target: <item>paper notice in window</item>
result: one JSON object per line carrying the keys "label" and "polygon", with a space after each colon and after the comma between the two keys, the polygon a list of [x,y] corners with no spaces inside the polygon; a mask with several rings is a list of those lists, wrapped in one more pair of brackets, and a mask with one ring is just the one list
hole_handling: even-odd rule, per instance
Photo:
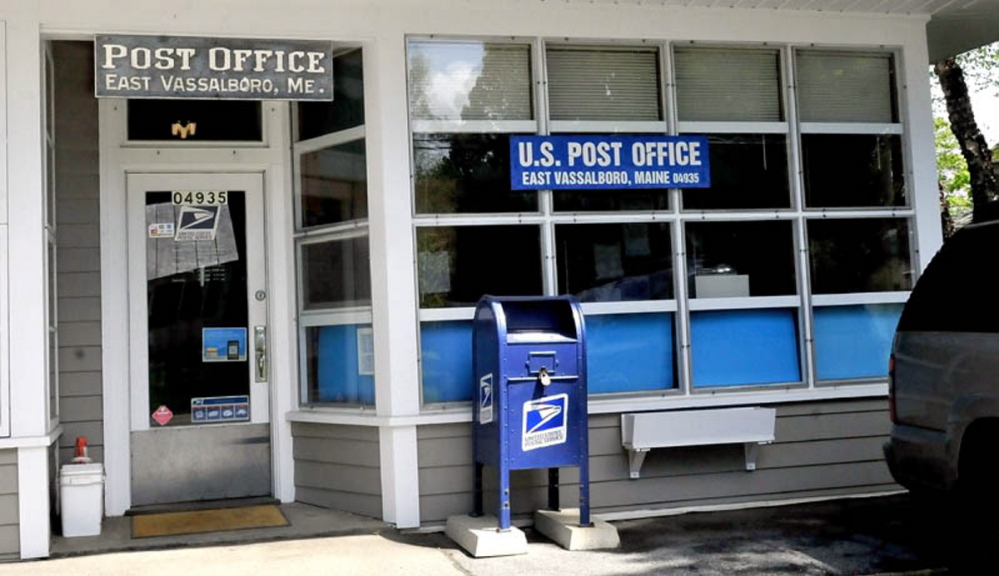
{"label": "paper notice in window", "polygon": [[445,251],[439,252],[420,252],[418,260],[419,264],[419,281],[421,294],[428,294],[447,293],[451,291],[450,276],[450,260],[449,253]]}

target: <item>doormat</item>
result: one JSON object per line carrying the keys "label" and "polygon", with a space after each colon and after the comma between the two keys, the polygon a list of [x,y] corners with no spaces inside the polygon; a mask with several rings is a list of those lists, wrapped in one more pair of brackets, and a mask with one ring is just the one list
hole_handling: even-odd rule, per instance
{"label": "doormat", "polygon": [[259,505],[247,507],[162,513],[132,516],[132,538],[143,538],[192,534],[209,532],[285,526],[289,524],[277,505]]}

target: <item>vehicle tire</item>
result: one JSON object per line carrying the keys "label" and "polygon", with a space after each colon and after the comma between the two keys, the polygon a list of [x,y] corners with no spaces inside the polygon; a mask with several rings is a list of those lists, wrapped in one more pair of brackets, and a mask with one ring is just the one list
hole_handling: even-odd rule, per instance
{"label": "vehicle tire", "polygon": [[999,439],[999,425],[983,425],[970,428],[962,444],[957,485],[953,500],[955,506],[953,538],[954,567],[962,574],[979,572],[985,566],[993,565],[999,557],[999,462],[995,457],[997,443]]}

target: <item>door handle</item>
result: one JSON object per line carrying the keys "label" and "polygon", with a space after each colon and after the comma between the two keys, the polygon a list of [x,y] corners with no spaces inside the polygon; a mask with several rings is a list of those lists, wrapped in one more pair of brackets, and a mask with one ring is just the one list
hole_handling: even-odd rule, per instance
{"label": "door handle", "polygon": [[256,356],[256,361],[255,382],[266,382],[268,379],[268,366],[269,362],[267,344],[267,337],[266,326],[254,326],[254,337]]}

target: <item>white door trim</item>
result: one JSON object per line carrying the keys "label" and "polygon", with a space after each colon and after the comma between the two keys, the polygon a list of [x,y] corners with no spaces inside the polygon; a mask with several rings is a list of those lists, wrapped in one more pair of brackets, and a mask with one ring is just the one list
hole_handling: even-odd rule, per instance
{"label": "white door trim", "polygon": [[146,244],[145,192],[153,190],[238,190],[246,193],[246,246],[248,306],[247,351],[251,419],[252,423],[269,423],[269,399],[267,382],[257,382],[253,375],[253,368],[257,359],[253,339],[254,326],[267,326],[267,301],[257,301],[252,294],[258,290],[266,290],[266,276],[263,231],[265,227],[263,205],[263,174],[257,173],[129,173],[127,177],[129,289],[130,347],[131,431],[149,430],[148,352],[146,255],[144,248]]}
{"label": "white door trim", "polygon": [[[126,182],[126,172],[257,172],[265,175],[266,231],[267,261],[273,263],[294,262],[293,234],[290,161],[287,154],[290,136],[288,103],[265,101],[263,113],[268,141],[268,148],[157,149],[152,147],[130,148],[125,145],[125,107],[123,99],[99,99],[101,186],[101,294],[103,390],[105,461],[105,513],[110,516],[122,516],[131,506],[128,292]],[[270,369],[272,472],[273,496],[285,502],[293,501],[295,495],[291,427],[284,415],[297,406],[297,344],[293,322],[271,322],[270,346],[273,353]],[[268,317],[277,320],[295,318],[294,273],[283,274],[280,269],[272,265],[268,281]]]}

